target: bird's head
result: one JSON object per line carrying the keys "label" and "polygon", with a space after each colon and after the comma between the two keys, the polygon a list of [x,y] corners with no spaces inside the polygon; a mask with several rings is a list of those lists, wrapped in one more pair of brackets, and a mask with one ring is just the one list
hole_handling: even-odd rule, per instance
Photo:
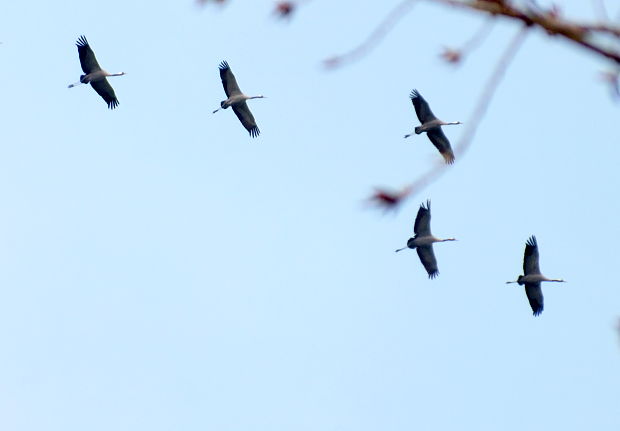
{"label": "bird's head", "polygon": [[447,238],[442,240],[444,241],[442,242],[451,241],[457,241],[457,239],[455,238]]}
{"label": "bird's head", "polygon": [[506,284],[519,283],[517,284],[522,285],[524,284],[523,277],[525,276],[520,275],[516,281],[507,281]]}

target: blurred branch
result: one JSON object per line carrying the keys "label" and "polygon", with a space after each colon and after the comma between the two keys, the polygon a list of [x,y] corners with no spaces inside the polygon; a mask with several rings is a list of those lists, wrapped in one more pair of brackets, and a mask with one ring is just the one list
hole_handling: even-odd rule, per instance
{"label": "blurred branch", "polygon": [[[429,0],[433,2],[489,14],[493,16],[502,16],[514,20],[519,21],[528,26],[539,27],[550,35],[555,35],[577,44],[595,53],[620,64],[620,28],[610,23],[590,24],[577,22],[561,17],[559,11],[554,8],[547,11],[528,8],[521,8],[512,5],[505,0]],[[615,47],[608,47],[606,43],[592,41],[592,37],[603,33],[612,35],[619,44]]]}
{"label": "blurred branch", "polygon": [[610,95],[614,101],[620,101],[620,69],[615,71],[606,71],[601,73],[601,78],[607,85],[610,91]]}
{"label": "blurred branch", "polygon": [[441,55],[442,58],[449,63],[457,64],[462,60],[464,56],[474,50],[488,35],[496,20],[489,18],[484,21],[476,33],[458,49],[445,47]]}
{"label": "blurred branch", "polygon": [[609,17],[604,3],[603,0],[593,0],[593,6],[599,18],[600,19],[605,21],[609,20]]}
{"label": "blurred branch", "polygon": [[417,0],[404,0],[396,6],[370,35],[366,40],[355,48],[345,54],[334,56],[324,60],[324,65],[329,68],[334,68],[340,66],[344,63],[354,61],[366,54],[379,42],[383,39],[388,32],[393,28],[397,21],[404,17],[407,12],[413,7]]}
{"label": "blurred branch", "polygon": [[[561,17],[559,9],[555,8],[545,10],[532,6],[519,7],[511,4],[506,0],[426,0],[445,5],[474,11],[486,14],[493,18],[500,16],[520,22],[530,27],[538,27],[551,36],[558,36],[583,47],[596,54],[620,64],[620,27],[609,22],[597,23],[582,23]],[[396,22],[404,16],[418,0],[404,0],[396,6],[363,43],[345,54],[330,57],[324,61],[325,66],[333,68],[358,59],[369,52],[392,29]],[[611,47],[608,40],[595,41],[595,36],[604,34],[610,35],[617,44]],[[450,61],[450,55],[456,51],[446,51],[445,57]]]}
{"label": "blurred branch", "polygon": [[514,37],[504,52],[497,64],[485,87],[484,92],[480,98],[476,107],[455,151],[456,156],[463,156],[471,145],[475,133],[478,126],[485,114],[492,98],[498,86],[505,74],[510,63],[516,55],[527,34],[527,27],[523,27]]}
{"label": "blurred branch", "polygon": [[280,1],[276,2],[274,12],[275,15],[281,18],[286,18],[290,19],[295,11],[299,8],[300,5],[310,2],[311,0],[292,0],[290,1]]}

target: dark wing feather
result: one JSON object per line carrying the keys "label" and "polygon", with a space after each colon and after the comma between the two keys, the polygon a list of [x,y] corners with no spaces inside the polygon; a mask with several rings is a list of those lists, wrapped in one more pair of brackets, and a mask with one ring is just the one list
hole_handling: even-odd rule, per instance
{"label": "dark wing feather", "polygon": [[450,164],[454,163],[455,157],[453,152],[449,141],[445,135],[440,127],[438,127],[428,131],[427,134],[428,137],[433,144],[439,151],[443,157],[445,161],[445,163]]}
{"label": "dark wing feather", "polygon": [[541,282],[535,283],[525,283],[525,289],[528,300],[533,311],[533,315],[537,316],[542,313],[544,307],[544,303],[543,296],[541,288]]}
{"label": "dark wing feather", "polygon": [[87,74],[100,70],[102,70],[98,63],[96,58],[85,37],[86,36],[81,35],[78,39],[76,43],[78,50],[81,67],[84,73]]}
{"label": "dark wing feather", "polygon": [[90,82],[91,85],[95,90],[105,101],[110,109],[114,109],[118,106],[119,102],[115,95],[115,93],[113,89],[105,77],[104,79]]}
{"label": "dark wing feather", "polygon": [[410,96],[418,118],[422,124],[436,119],[435,115],[432,112],[428,104],[424,98],[420,94],[415,88],[411,93]]}
{"label": "dark wing feather", "polygon": [[434,279],[439,273],[438,268],[432,245],[424,245],[416,248],[419,257],[421,262],[426,270],[428,274],[429,278]]}
{"label": "dark wing feather", "polygon": [[524,255],[524,259],[523,263],[524,275],[535,274],[540,274],[539,261],[539,254],[537,242],[535,236],[532,236],[527,240]]}
{"label": "dark wing feather", "polygon": [[422,203],[419,209],[414,223],[414,232],[416,236],[426,236],[431,235],[430,222],[431,218],[430,207],[430,200],[427,200],[426,207]]}
{"label": "dark wing feather", "polygon": [[233,111],[237,116],[244,127],[248,130],[251,137],[256,137],[261,133],[257,126],[254,118],[245,101],[239,103],[232,106]]}
{"label": "dark wing feather", "polygon": [[236,81],[235,77],[226,61],[222,61],[219,66],[221,80],[227,97],[231,97],[231,95],[242,94]]}

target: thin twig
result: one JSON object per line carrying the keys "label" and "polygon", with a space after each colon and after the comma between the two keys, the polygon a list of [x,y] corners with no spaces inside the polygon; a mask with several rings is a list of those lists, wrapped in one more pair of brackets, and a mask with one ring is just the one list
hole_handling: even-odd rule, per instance
{"label": "thin twig", "polygon": [[604,21],[608,21],[609,19],[605,5],[603,1],[604,0],[593,0],[593,6],[599,19],[600,19]]}
{"label": "thin twig", "polygon": [[481,43],[488,34],[496,21],[488,17],[482,24],[473,36],[462,46],[460,50],[465,53],[474,49]]}
{"label": "thin twig", "polygon": [[512,61],[526,37],[528,28],[524,25],[513,38],[500,59],[487,83],[483,94],[480,98],[476,107],[455,151],[457,155],[462,156],[470,147],[477,128],[481,120],[484,116],[492,98],[511,61]]}
{"label": "thin twig", "polygon": [[413,7],[417,0],[404,0],[395,7],[388,15],[370,35],[366,40],[355,48],[344,54],[331,57],[323,61],[324,65],[329,68],[334,68],[340,66],[346,62],[351,62],[356,60],[367,53],[375,45],[384,38],[387,33],[393,28],[397,21],[404,17],[407,12]]}
{"label": "thin twig", "polygon": [[442,58],[446,61],[453,64],[457,64],[461,62],[463,58],[476,48],[487,37],[495,23],[495,19],[488,17],[471,37],[459,48],[454,49],[454,48],[445,47],[441,55]]}

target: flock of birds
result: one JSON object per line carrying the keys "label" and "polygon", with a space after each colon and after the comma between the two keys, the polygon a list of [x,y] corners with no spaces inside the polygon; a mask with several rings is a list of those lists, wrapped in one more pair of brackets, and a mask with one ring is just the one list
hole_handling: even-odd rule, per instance
{"label": "flock of birds", "polygon": [[[111,110],[116,108],[119,102],[112,87],[106,77],[125,75],[125,72],[110,73],[101,68],[86,38],[82,34],[76,42],[81,66],[84,73],[76,83],[69,85],[69,89],[82,84],[89,84],[103,99]],[[415,88],[410,95],[417,117],[421,124],[415,127],[414,132],[403,136],[407,138],[415,134],[426,133],[430,141],[437,149],[447,164],[454,164],[455,156],[448,139],[440,126],[463,124],[459,121],[445,122],[437,118],[432,112],[428,103]],[[426,201],[426,205],[422,204],[419,209],[414,224],[414,236],[409,239],[406,246],[395,251],[399,252],[408,248],[416,250],[421,262],[431,279],[435,278],[439,273],[433,249],[433,244],[439,242],[455,241],[455,238],[438,239],[431,233],[430,224],[431,216],[430,201]],[[549,279],[542,274],[539,267],[539,251],[536,236],[531,236],[526,243],[523,265],[524,275],[520,275],[517,280],[506,282],[525,286],[525,292],[535,317],[543,311],[544,305],[541,287],[541,282],[566,282],[561,279]],[[260,131],[246,102],[251,99],[264,98],[262,95],[248,96],[241,91],[227,61],[222,61],[219,66],[219,72],[227,99],[220,102],[220,107],[212,113],[231,107],[241,123],[252,137],[259,137]]]}
{"label": "flock of birds", "polygon": [[[112,87],[106,77],[119,76],[125,75],[125,72],[115,73],[110,73],[101,68],[85,36],[81,35],[76,42],[81,66],[84,73],[77,82],[68,86],[70,88],[83,84],[90,84],[95,91],[102,97],[110,109],[116,108],[120,104]],[[212,112],[215,113],[222,109],[232,108],[240,121],[252,137],[257,137],[260,133],[255,120],[246,102],[248,99],[265,98],[261,95],[255,96],[248,96],[242,93],[230,68],[227,62],[223,61],[219,66],[220,75],[227,99],[220,103],[220,107]]]}
{"label": "flock of birds", "polygon": [[[433,250],[433,244],[439,242],[456,241],[456,238],[448,238],[444,239],[436,237],[431,233],[430,222],[431,218],[430,201],[426,201],[426,205],[422,204],[419,209],[414,224],[414,236],[407,241],[407,246],[394,251],[398,252],[408,248],[416,250],[421,262],[428,274],[429,278],[433,279],[439,274],[437,262]],[[539,265],[539,253],[537,241],[535,236],[531,236],[527,241],[524,253],[523,267],[524,275],[519,275],[517,280],[505,282],[508,284],[515,283],[519,285],[525,285],[525,291],[534,316],[540,315],[544,307],[544,300],[541,287],[541,282],[566,282],[561,279],[550,279],[546,277],[541,273]]]}

